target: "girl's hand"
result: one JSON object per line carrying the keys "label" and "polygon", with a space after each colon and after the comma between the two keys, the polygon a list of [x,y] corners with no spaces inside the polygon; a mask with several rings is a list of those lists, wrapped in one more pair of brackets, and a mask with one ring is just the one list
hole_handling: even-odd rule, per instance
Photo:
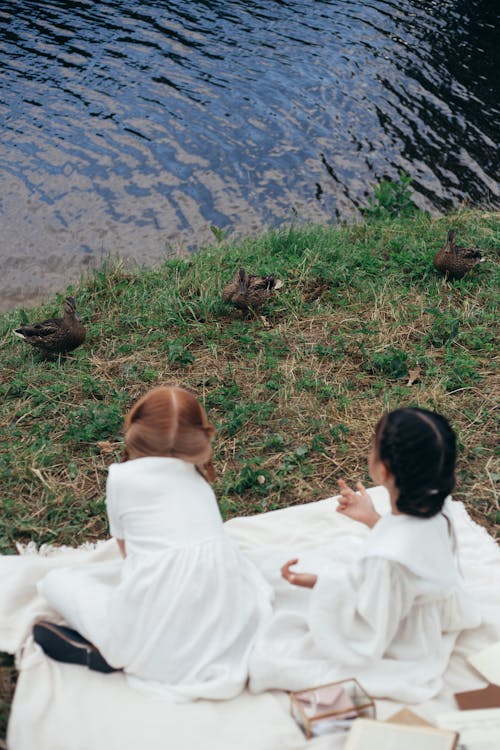
{"label": "girl's hand", "polygon": [[312,588],[315,586],[317,579],[317,575],[306,573],[295,573],[290,570],[290,566],[294,565],[298,563],[298,559],[291,559],[281,567],[281,576],[290,583],[301,587]]}
{"label": "girl's hand", "polygon": [[377,523],[381,516],[376,511],[370,496],[361,482],[356,483],[357,492],[352,489],[346,484],[344,480],[338,480],[340,495],[337,511],[347,516],[356,521],[363,523],[371,528]]}

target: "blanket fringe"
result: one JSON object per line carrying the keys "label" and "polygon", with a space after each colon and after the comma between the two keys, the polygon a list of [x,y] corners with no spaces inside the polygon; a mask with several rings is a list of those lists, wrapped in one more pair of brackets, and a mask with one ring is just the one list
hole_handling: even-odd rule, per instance
{"label": "blanket fringe", "polygon": [[19,555],[31,556],[36,555],[44,557],[52,556],[63,553],[77,550],[86,551],[92,551],[107,543],[110,540],[100,540],[96,542],[85,542],[77,547],[73,547],[68,545],[59,545],[43,544],[38,547],[37,542],[31,541],[26,544],[20,543],[16,543],[16,548]]}

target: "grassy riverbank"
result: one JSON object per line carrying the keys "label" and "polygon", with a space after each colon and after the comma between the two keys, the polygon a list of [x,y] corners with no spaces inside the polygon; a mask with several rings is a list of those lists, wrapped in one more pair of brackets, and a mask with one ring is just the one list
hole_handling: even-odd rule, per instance
{"label": "grassy riverbank", "polygon": [[[500,472],[494,458],[498,416],[494,409],[498,388],[498,317],[500,214],[481,211],[465,211],[436,219],[417,212],[413,217],[330,228],[292,228],[234,245],[226,240],[191,257],[171,259],[158,269],[127,270],[119,263],[111,264],[72,289],[89,332],[85,345],[63,360],[46,363],[10,332],[26,316],[30,321],[60,313],[62,295],[36,309],[0,315],[2,362],[0,377],[0,552],[13,554],[16,542],[75,544],[107,535],[104,494],[107,465],[121,456],[120,430],[123,415],[135,398],[156,383],[177,383],[196,392],[218,429],[216,444],[217,492],[224,517],[254,513],[334,495],[337,478],[366,479],[366,457],[373,426],[383,411],[401,405],[422,405],[445,413],[459,434],[460,452],[456,497],[465,501],[473,516],[495,534],[500,516],[495,484]],[[221,302],[221,290],[241,264],[253,272],[276,273],[285,286],[259,317],[247,319]],[[434,273],[432,257],[453,225],[461,244],[478,244],[488,260],[463,280],[450,284]],[[9,692],[11,669],[1,668],[7,682],[1,692]],[[0,708],[6,717],[8,699]]]}
{"label": "grassy riverbank", "polygon": [[[0,316],[0,340],[2,345],[0,439],[1,552],[13,552],[15,542],[77,543],[106,535],[104,488],[107,465],[120,457],[120,428],[124,413],[136,397],[157,383],[180,383],[196,392],[219,430],[216,445],[217,491],[224,517],[265,511],[334,494],[336,478],[366,478],[366,453],[374,423],[384,410],[403,404],[420,404],[446,413],[458,432],[461,450],[456,497],[466,500],[474,516],[488,527],[500,519],[494,485],[499,469],[494,464],[496,363],[499,277],[500,215],[495,213],[467,211],[435,219],[420,213],[410,218],[331,228],[292,228],[235,245],[228,242],[204,249],[192,257],[171,259],[158,269],[127,270],[117,262],[96,273],[73,290],[88,331],[87,343],[63,361],[46,362],[10,332],[24,318],[21,310]],[[241,264],[255,272],[273,272],[284,281],[284,288],[264,311],[266,317],[247,319],[221,302],[221,289]],[[461,243],[479,244],[488,260],[466,278],[451,285],[434,272],[431,258],[452,225]],[[60,313],[62,295],[43,307],[27,311],[29,320]]]}

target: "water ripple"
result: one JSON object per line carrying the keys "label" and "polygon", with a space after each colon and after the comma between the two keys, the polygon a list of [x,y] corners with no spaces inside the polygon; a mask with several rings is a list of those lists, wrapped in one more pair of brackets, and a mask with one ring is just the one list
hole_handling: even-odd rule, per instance
{"label": "water ripple", "polygon": [[498,100],[495,3],[481,0],[273,0],[189,0],[176,4],[160,0],[127,1],[4,0],[0,13],[0,108],[2,187],[0,206],[0,308],[58,290],[83,269],[115,251],[141,262],[156,262],[172,247],[190,247],[211,240],[210,223],[246,234],[291,218],[326,222],[355,215],[376,181],[404,169],[414,175],[415,201],[433,211],[465,202],[499,205],[497,147]]}

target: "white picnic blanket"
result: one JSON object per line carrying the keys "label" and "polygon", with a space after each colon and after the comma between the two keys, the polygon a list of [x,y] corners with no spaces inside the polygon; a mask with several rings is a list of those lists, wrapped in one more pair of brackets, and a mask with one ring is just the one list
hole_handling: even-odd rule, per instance
{"label": "white picnic blanket", "polygon": [[[341,750],[346,735],[324,736],[307,741],[289,714],[288,694],[276,691],[255,695],[245,692],[232,701],[200,701],[180,705],[152,698],[129,687],[122,672],[106,675],[49,660],[32,640],[31,629],[36,620],[47,617],[57,619],[36,591],[36,583],[48,570],[59,565],[114,559],[118,553],[114,539],[80,548],[25,548],[22,555],[0,556],[0,651],[16,653],[19,677],[12,707],[7,740],[9,750],[111,750],[196,750],[306,750]],[[453,518],[457,532],[463,572],[467,587],[480,600],[486,623],[477,629],[464,633],[458,640],[445,676],[445,686],[436,699],[411,708],[431,721],[436,714],[455,708],[453,692],[482,687],[487,683],[466,663],[466,656],[500,639],[500,549],[486,531],[471,520],[462,503],[453,503]],[[347,534],[362,535],[367,533],[364,527],[336,513],[336,498],[325,500],[250,517],[232,519],[226,523],[227,530],[252,557],[273,549],[294,550],[298,553]],[[377,716],[384,719],[401,706],[389,701],[377,701]],[[384,488],[374,488],[371,492],[378,510],[387,511],[387,498]]]}

